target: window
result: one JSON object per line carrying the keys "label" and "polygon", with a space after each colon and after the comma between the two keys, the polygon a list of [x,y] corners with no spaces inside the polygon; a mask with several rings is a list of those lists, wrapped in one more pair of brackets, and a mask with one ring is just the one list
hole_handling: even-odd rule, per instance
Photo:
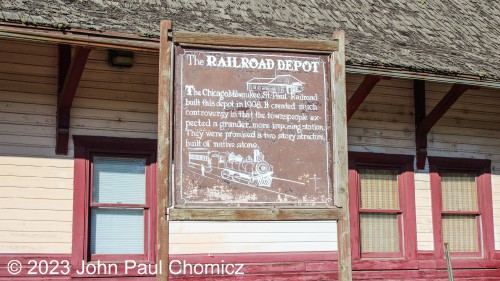
{"label": "window", "polygon": [[79,265],[83,261],[99,260],[104,261],[136,260],[154,262],[154,246],[156,235],[156,200],[155,191],[156,155],[156,141],[145,139],[127,139],[103,137],[79,136],[74,136],[75,150],[73,249],[73,264]]}
{"label": "window", "polygon": [[456,257],[485,257],[493,254],[493,228],[491,191],[490,160],[441,158],[437,157],[429,157],[431,176],[431,185],[435,249],[437,257],[444,257],[444,243],[448,244],[451,254]]}
{"label": "window", "polygon": [[351,220],[352,250],[353,260],[368,258],[389,258],[414,259],[416,255],[416,242],[413,171],[413,156],[382,154],[349,152],[349,185]]}

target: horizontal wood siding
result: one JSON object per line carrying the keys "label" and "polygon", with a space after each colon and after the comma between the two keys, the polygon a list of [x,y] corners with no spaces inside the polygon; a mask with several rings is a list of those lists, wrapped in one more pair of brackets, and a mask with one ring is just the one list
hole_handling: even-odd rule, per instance
{"label": "horizontal wood siding", "polygon": [[[70,253],[71,247],[73,164],[73,145],[70,137],[70,152],[68,156],[55,156],[55,134],[57,75],[57,46],[4,40],[0,46],[0,186],[0,252],[21,253]],[[129,69],[111,68],[107,63],[107,50],[95,49],[91,53],[78,90],[71,113],[70,134],[125,137],[156,138],[158,56],[149,54],[135,54],[133,67]],[[333,251],[337,249],[335,222],[171,222],[170,249],[172,254],[303,251]],[[496,250],[500,250],[500,115],[500,94],[498,90],[482,89],[478,91],[467,91],[429,133],[429,155],[438,156],[492,159],[492,171]],[[414,135],[413,82],[408,79],[381,80],[349,122],[349,151],[415,155]],[[415,173],[418,250],[433,250],[432,224],[429,174],[427,169]],[[452,85],[427,82],[427,112],[431,110]],[[348,75],[347,80],[348,97],[352,95],[364,78],[360,75]]]}
{"label": "horizontal wood siding", "polygon": [[[500,251],[500,94],[499,90],[483,88],[479,90],[468,90],[450,109],[439,121],[431,131],[428,136],[429,145],[428,150],[430,156],[438,156],[468,158],[491,159],[492,165],[493,201],[496,249]],[[413,81],[398,79],[381,80],[375,87],[348,124],[349,151],[407,154],[415,155],[414,113],[413,102]],[[432,216],[429,173],[427,165],[424,170],[415,172],[415,187],[417,232],[418,250],[433,250]],[[450,84],[426,82],[426,100],[428,114],[451,88]],[[347,79],[347,93],[350,98],[363,79],[362,75],[349,75]]]}
{"label": "horizontal wood siding", "polygon": [[296,251],[337,251],[336,234],[337,230],[336,223],[328,221],[310,222],[281,222],[170,222],[170,254],[219,253],[291,252]]}
{"label": "horizontal wood siding", "polygon": [[417,232],[418,250],[423,251],[429,251],[434,249],[434,243],[432,223],[432,208],[431,203],[430,180],[429,175],[427,171],[423,172],[419,172],[415,173],[415,189],[416,211],[416,226]]}
{"label": "horizontal wood siding", "polygon": [[[348,123],[348,133],[349,151],[415,155],[415,145],[413,95],[413,80],[392,79],[390,80],[381,80],[375,87]],[[417,250],[433,250],[432,213],[430,195],[430,184],[428,171],[415,173],[415,192],[417,243]],[[349,75],[347,79],[347,92],[348,98],[354,93],[363,79],[362,75]]]}
{"label": "horizontal wood siding", "polygon": [[[374,88],[348,123],[348,135],[349,151],[366,152],[401,154],[406,154],[410,155],[414,154],[414,133],[413,108],[413,84],[411,80],[395,79],[390,80],[381,80]],[[348,100],[356,90],[363,79],[362,75],[349,75],[347,78],[347,92]]]}
{"label": "horizontal wood siding", "polygon": [[[57,73],[57,46],[3,40],[0,49],[0,124],[4,133],[0,135],[0,188],[4,191],[0,196],[0,251],[8,253],[69,253],[71,249],[71,239],[73,168],[73,144],[70,136],[69,156],[58,156],[54,154],[55,136]],[[72,107],[70,134],[121,137],[156,138],[158,56],[146,54],[135,54],[133,67],[129,69],[111,68],[107,63],[107,50],[93,49],[90,55]],[[301,251],[333,251],[337,249],[335,222],[224,223],[172,222],[171,249],[172,254]]]}
{"label": "horizontal wood siding", "polygon": [[[483,88],[479,90],[467,90],[460,98],[434,127],[430,132],[428,138],[428,156],[454,157],[484,159],[490,159],[492,163],[492,192],[495,239],[495,249],[500,251],[500,90]],[[435,83],[427,83],[427,111],[431,110],[444,95],[448,92],[450,85]]]}
{"label": "horizontal wood siding", "polygon": [[[0,161],[0,234],[0,253],[71,253],[73,193],[73,145],[70,137],[70,150],[67,156],[55,156],[55,129],[57,92],[57,46],[16,41],[2,40],[0,47]],[[156,138],[156,127],[157,57],[153,55],[135,54],[135,66],[129,69],[111,68],[107,63],[107,50],[94,49],[91,53],[73,104],[71,115],[70,134],[88,135]]]}

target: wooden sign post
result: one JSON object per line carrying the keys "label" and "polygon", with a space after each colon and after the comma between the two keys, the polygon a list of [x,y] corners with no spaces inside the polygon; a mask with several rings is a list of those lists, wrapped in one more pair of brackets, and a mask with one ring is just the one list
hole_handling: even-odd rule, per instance
{"label": "wooden sign post", "polygon": [[[338,33],[334,39],[329,41],[289,39],[176,32],[168,39],[169,22],[163,22],[161,31],[159,115],[158,120],[159,148],[158,202],[160,211],[168,207],[169,220],[238,221],[307,220],[338,220],[339,266],[339,280],[351,280],[347,180],[347,147],[345,105],[345,75],[343,33]],[[158,260],[168,265],[168,244],[168,226],[158,226]],[[158,223],[167,225],[162,211],[158,216]],[[173,179],[170,179],[170,158],[174,165]],[[158,280],[168,279],[165,272]],[[171,134],[175,142],[171,148]]]}

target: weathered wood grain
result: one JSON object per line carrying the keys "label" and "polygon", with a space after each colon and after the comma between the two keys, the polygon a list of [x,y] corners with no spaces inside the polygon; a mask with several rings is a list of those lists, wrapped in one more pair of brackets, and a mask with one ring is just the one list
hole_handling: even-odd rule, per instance
{"label": "weathered wood grain", "polygon": [[175,32],[173,38],[174,43],[197,44],[207,47],[208,46],[245,47],[249,48],[249,47],[269,49],[271,48],[300,50],[332,52],[338,50],[338,41],[316,40],[294,39],[289,39],[269,37],[237,36],[235,35],[225,35],[189,32]]}
{"label": "weathered wood grain", "polygon": [[349,204],[348,177],[348,164],[347,153],[348,149],[347,140],[346,90],[345,73],[345,36],[343,31],[336,31],[333,36],[339,45],[339,50],[333,53],[333,58],[331,61],[331,89],[333,108],[332,114],[333,152],[333,175],[334,189],[336,193],[335,201],[336,205],[342,207],[342,216],[338,221],[338,249],[339,259],[338,263],[339,277],[340,281],[352,280],[351,259],[350,227]]}
{"label": "weathered wood grain", "polygon": [[168,221],[166,217],[165,211],[169,206],[170,168],[171,164],[170,159],[170,148],[171,144],[170,135],[170,122],[172,99],[171,85],[172,81],[171,63],[172,57],[172,43],[168,37],[168,33],[171,29],[171,21],[165,20],[160,23],[161,30],[159,62],[159,81],[158,104],[158,122],[157,173],[157,224],[156,259],[157,265],[162,264],[155,280],[162,281],[168,281],[169,277],[168,263],[169,247],[169,238],[168,240],[169,230]]}
{"label": "weathered wood grain", "polygon": [[281,221],[296,220],[337,220],[342,216],[342,212],[338,209],[334,208],[330,209],[310,209],[302,208],[298,209],[280,208],[265,208],[243,209],[219,208],[221,209],[207,208],[195,208],[185,209],[178,208],[170,210],[170,219],[174,221],[190,220],[213,221],[264,221],[277,220]]}

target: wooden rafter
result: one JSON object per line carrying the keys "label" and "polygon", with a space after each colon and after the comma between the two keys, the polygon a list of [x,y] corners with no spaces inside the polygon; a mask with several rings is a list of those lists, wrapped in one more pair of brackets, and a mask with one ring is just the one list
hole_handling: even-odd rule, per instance
{"label": "wooden rafter", "polygon": [[449,91],[426,117],[425,112],[425,86],[424,81],[415,80],[414,85],[415,114],[416,136],[416,147],[417,169],[424,169],[427,155],[427,135],[432,128],[448,110],[468,89],[479,89],[479,87],[475,86],[460,84],[454,84]]}
{"label": "wooden rafter", "polygon": [[68,151],[69,129],[70,125],[70,113],[73,101],[91,49],[87,47],[76,47],[73,58],[71,60],[71,45],[60,44],[58,48],[59,57],[58,82],[58,91],[56,123],[56,154],[62,154],[66,155]]}
{"label": "wooden rafter", "polygon": [[354,114],[379,81],[383,79],[390,79],[390,77],[387,77],[375,75],[366,75],[361,83],[358,87],[354,94],[352,95],[347,104],[347,120],[349,121]]}

